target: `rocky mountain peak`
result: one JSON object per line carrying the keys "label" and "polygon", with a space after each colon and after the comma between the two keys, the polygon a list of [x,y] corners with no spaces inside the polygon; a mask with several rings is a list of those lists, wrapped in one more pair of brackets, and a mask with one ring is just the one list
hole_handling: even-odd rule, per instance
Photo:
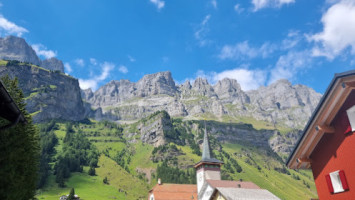
{"label": "rocky mountain peak", "polygon": [[229,92],[236,91],[241,91],[241,87],[239,83],[238,84],[237,80],[228,78],[224,78],[224,79],[218,81],[214,87],[214,88],[217,93],[217,90],[223,89],[225,90],[226,88]]}
{"label": "rocky mountain peak", "polygon": [[159,72],[154,74],[150,74],[146,75],[136,83],[137,95],[142,97],[147,96],[160,94],[164,94],[172,96],[176,93],[177,89],[174,81],[171,75],[171,72],[167,71],[165,72]]}
{"label": "rocky mountain peak", "polygon": [[53,58],[43,60],[41,63],[41,67],[43,67],[50,70],[55,71],[59,71],[63,73],[64,73],[64,66],[62,61],[57,59],[58,58],[51,57]]}
{"label": "rocky mountain peak", "polygon": [[193,88],[202,88],[209,84],[206,78],[199,77],[197,78],[196,79],[193,84]]}
{"label": "rocky mountain peak", "polygon": [[30,45],[28,45],[26,41],[22,38],[14,36],[8,36],[4,38],[0,38],[0,59],[9,60],[15,60],[23,62],[27,62],[35,65],[40,66],[46,69],[54,71],[59,71],[64,74],[64,66],[62,61],[57,59],[58,58],[52,58],[46,59],[42,61],[41,60],[37,55]]}
{"label": "rocky mountain peak", "polygon": [[291,87],[292,85],[292,84],[289,80],[285,79],[280,79],[275,82],[269,85],[269,87]]}
{"label": "rocky mountain peak", "polygon": [[214,90],[220,99],[224,101],[226,103],[230,103],[235,102],[235,103],[239,102],[241,103],[245,102],[249,102],[249,98],[247,96],[244,91],[242,91],[240,84],[236,81],[238,80],[227,78],[225,78],[219,81],[213,86]]}
{"label": "rocky mountain peak", "polygon": [[0,59],[11,60],[18,60],[18,61],[31,63],[36,65],[40,65],[41,61],[36,54],[36,53],[32,48],[32,47],[28,45],[24,39],[19,37],[13,36],[8,36],[4,38],[0,38]]}
{"label": "rocky mountain peak", "polygon": [[81,90],[81,95],[83,99],[91,99],[92,98],[94,94],[91,89],[92,88],[87,88],[89,89]]}
{"label": "rocky mountain peak", "polygon": [[204,78],[198,77],[194,82],[192,88],[198,95],[207,96],[209,97],[216,96],[216,95],[213,88],[208,82],[206,78]]}
{"label": "rocky mountain peak", "polygon": [[181,85],[181,89],[182,88],[186,90],[190,90],[192,86],[191,85],[190,81],[188,80],[187,80]]}

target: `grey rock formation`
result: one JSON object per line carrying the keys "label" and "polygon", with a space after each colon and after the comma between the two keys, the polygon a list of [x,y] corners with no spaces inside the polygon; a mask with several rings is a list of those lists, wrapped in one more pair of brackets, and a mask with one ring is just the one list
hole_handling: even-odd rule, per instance
{"label": "grey rock formation", "polygon": [[36,53],[32,48],[32,47],[28,45],[24,39],[18,37],[12,36],[8,36],[4,38],[0,38],[0,59],[9,60],[18,60],[18,61],[31,63],[39,66],[41,62]]}
{"label": "grey rock formation", "polygon": [[208,83],[207,79],[198,77],[200,78],[198,78],[196,79],[193,84],[192,89],[193,90],[196,92],[195,94],[208,97],[215,97],[217,96],[215,92],[214,91],[213,87]]}
{"label": "grey rock formation", "polygon": [[242,104],[246,103],[250,103],[249,97],[246,95],[244,91],[242,91],[241,87],[238,82],[234,79],[225,78],[222,80],[218,81],[216,85],[214,85],[214,90],[218,96],[220,100],[224,103],[232,103],[236,104],[240,103]]}
{"label": "grey rock formation", "polygon": [[250,91],[243,91],[236,80],[226,78],[217,82],[215,85],[211,86],[206,79],[198,78],[192,84],[188,81],[176,87],[170,72],[159,72],[159,73],[147,75],[136,83],[127,80],[111,81],[92,94],[89,92],[82,93],[82,97],[95,109],[102,108],[103,114],[107,113],[111,116],[123,121],[128,120],[137,120],[160,110],[166,110],[171,116],[178,117],[184,117],[188,119],[202,119],[207,117],[219,120],[227,118],[231,121],[237,121],[243,118],[255,119],[275,128],[280,127],[295,128],[302,129],[320,99],[321,94],[317,93],[312,89],[302,85],[292,85],[288,80],[280,80],[266,87],[260,87],[259,89]]}
{"label": "grey rock formation", "polygon": [[54,71],[59,71],[64,74],[64,66],[62,61],[57,59],[58,58],[52,58],[46,59],[42,61],[40,59],[30,45],[28,45],[24,39],[19,37],[13,36],[8,36],[4,38],[0,38],[0,59],[7,60],[16,60],[18,61],[30,63],[35,65],[40,66],[46,69]]}
{"label": "grey rock formation", "polygon": [[142,97],[156,95],[161,94],[165,94],[170,96],[174,96],[176,91],[177,91],[174,80],[173,80],[170,72],[160,72],[158,73],[146,75],[136,83],[136,96]]}
{"label": "grey rock formation", "polygon": [[90,89],[81,90],[81,95],[83,99],[91,99],[93,96],[94,95],[91,89],[89,88]]}
{"label": "grey rock formation", "polygon": [[302,129],[308,119],[311,115],[316,106],[321,98],[321,94],[317,93],[312,89],[302,85],[293,85],[287,80],[283,79],[276,82],[266,87],[260,87],[258,90],[248,91],[247,94],[250,98],[250,103],[255,111],[254,113],[251,113],[254,118],[258,120],[266,120],[275,124],[283,125],[283,126]]}
{"label": "grey rock formation", "polygon": [[60,119],[78,121],[84,119],[86,116],[86,111],[83,104],[77,79],[65,75],[61,73],[42,69],[39,67],[28,65],[12,65],[8,66],[0,66],[0,77],[7,74],[13,78],[18,77],[20,87],[23,91],[25,96],[26,106],[27,111],[32,114],[34,122],[38,122],[47,121],[53,119]]}
{"label": "grey rock formation", "polygon": [[52,57],[54,58],[46,59],[42,61],[40,66],[49,70],[56,71],[61,71],[59,72],[64,73],[64,66],[62,61],[57,59],[57,58]]}
{"label": "grey rock formation", "polygon": [[272,148],[273,151],[279,153],[286,155],[290,154],[295,146],[298,140],[302,133],[302,131],[298,130],[294,130],[285,134],[281,134],[278,132],[268,141],[270,148]]}
{"label": "grey rock formation", "polygon": [[156,147],[166,144],[167,140],[165,136],[165,132],[172,131],[173,127],[173,126],[171,122],[170,117],[163,112],[159,112],[158,114],[151,116],[146,120],[142,121],[137,127],[140,133],[141,137],[141,141],[145,143],[151,144]]}

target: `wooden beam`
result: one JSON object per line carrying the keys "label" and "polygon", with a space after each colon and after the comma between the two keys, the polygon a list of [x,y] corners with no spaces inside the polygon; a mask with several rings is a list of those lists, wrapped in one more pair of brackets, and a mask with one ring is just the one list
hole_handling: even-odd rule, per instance
{"label": "wooden beam", "polygon": [[307,158],[297,158],[297,163],[311,163],[311,159]]}
{"label": "wooden beam", "polygon": [[347,87],[351,88],[355,87],[355,82],[343,82],[342,85],[343,88],[349,88]]}
{"label": "wooden beam", "polygon": [[315,127],[316,131],[323,131],[325,133],[334,133],[335,131],[334,127],[325,125],[318,125]]}

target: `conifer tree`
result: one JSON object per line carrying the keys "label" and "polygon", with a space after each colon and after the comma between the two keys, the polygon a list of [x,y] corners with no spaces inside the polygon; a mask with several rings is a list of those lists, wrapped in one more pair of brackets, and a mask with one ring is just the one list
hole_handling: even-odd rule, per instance
{"label": "conifer tree", "polygon": [[[34,198],[37,181],[39,164],[39,139],[38,132],[34,125],[33,125],[31,116],[25,109],[24,96],[21,89],[18,86],[18,81],[16,77],[13,81],[7,76],[0,78],[7,90],[24,116],[26,123],[20,123],[10,128],[0,132],[0,199],[4,200],[21,199],[32,199]],[[4,125],[9,123],[7,120],[0,118],[0,125]]]}
{"label": "conifer tree", "polygon": [[70,191],[69,195],[67,199],[68,200],[74,200],[75,198],[75,192],[73,187]]}

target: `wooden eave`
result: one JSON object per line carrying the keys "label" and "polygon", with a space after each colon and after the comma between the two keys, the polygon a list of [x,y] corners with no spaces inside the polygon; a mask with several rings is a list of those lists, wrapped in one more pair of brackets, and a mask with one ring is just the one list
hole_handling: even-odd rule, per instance
{"label": "wooden eave", "polygon": [[351,91],[355,89],[355,71],[350,71],[349,73],[339,77],[335,76],[332,83],[325,94],[323,99],[321,99],[320,103],[314,112],[304,131],[303,135],[296,146],[293,152],[289,158],[287,162],[287,166],[292,169],[305,169],[310,168],[312,162],[309,158],[313,151],[316,146],[324,134],[332,134],[335,128],[330,126],[334,118],[351,92]]}

